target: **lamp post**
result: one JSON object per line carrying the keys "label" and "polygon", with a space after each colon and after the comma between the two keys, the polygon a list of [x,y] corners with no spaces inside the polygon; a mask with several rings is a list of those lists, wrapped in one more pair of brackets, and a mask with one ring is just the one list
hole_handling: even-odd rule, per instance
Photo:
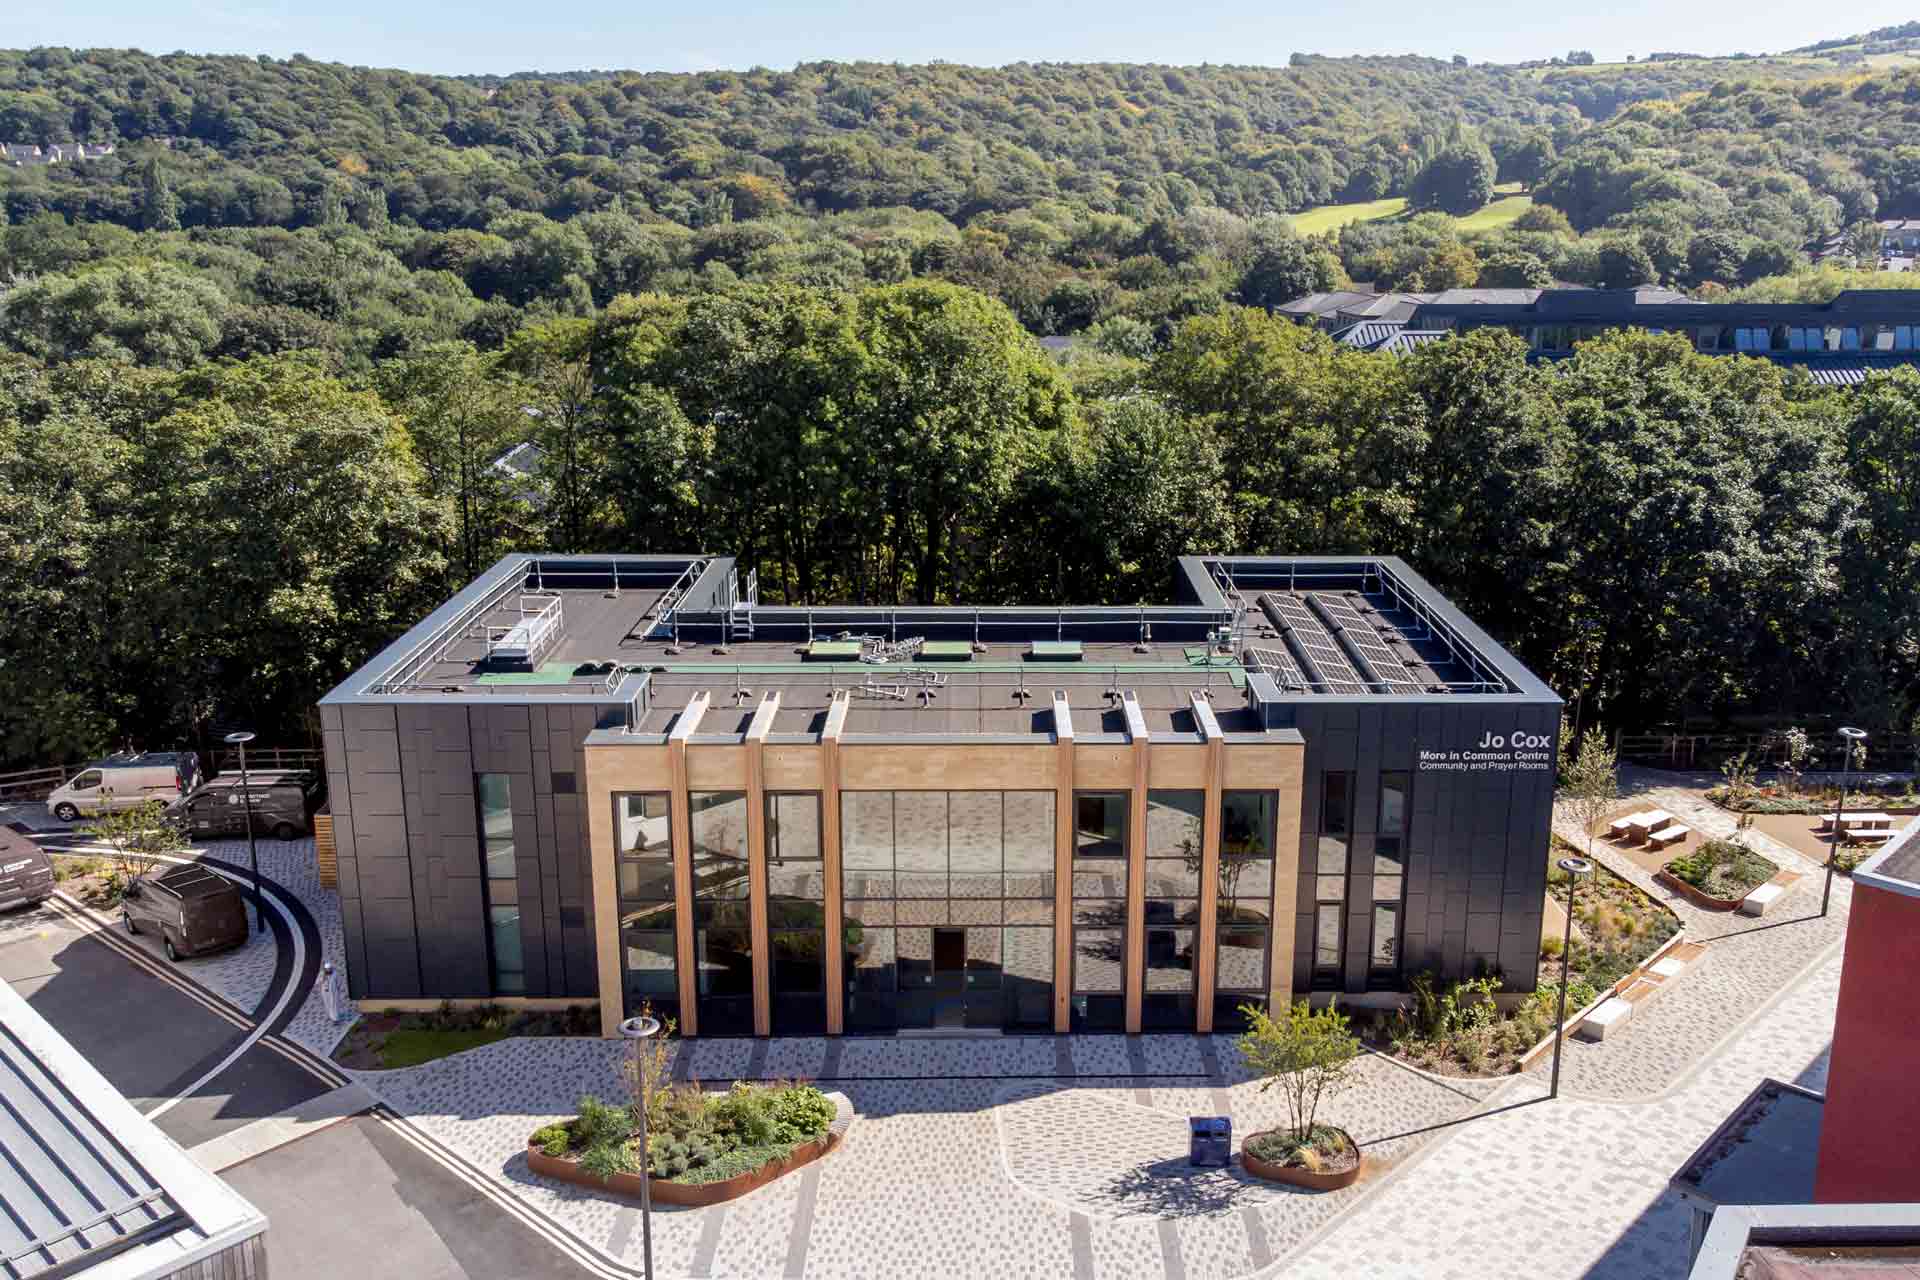
{"label": "lamp post", "polygon": [[639,1128],[639,1158],[642,1210],[644,1274],[647,1280],[653,1280],[650,1220],[650,1184],[647,1124],[648,1101],[642,1067],[645,1042],[660,1032],[661,1023],[650,1015],[628,1018],[620,1024],[620,1032],[631,1046]]}
{"label": "lamp post", "polygon": [[1568,889],[1555,1037],[1554,1058],[1551,1078],[1550,1097],[1557,1098],[1559,1085],[1570,966],[1571,931],[1575,908],[1575,892],[1580,878],[1593,870],[1593,864],[1585,858],[1569,856],[1558,860],[1557,867],[1568,874]]}
{"label": "lamp post", "polygon": [[1846,831],[1845,824],[1847,794],[1855,752],[1863,745],[1868,736],[1865,731],[1854,727],[1843,727],[1838,730],[1842,740],[1843,756],[1840,794],[1826,863],[1820,916],[1825,917],[1828,913],[1834,870],[1834,861]]}
{"label": "lamp post", "polygon": [[238,748],[239,755],[246,828],[255,907],[255,932],[262,932],[266,930],[250,789],[246,758],[246,744],[257,737],[252,731],[236,731],[226,735],[224,741]]}

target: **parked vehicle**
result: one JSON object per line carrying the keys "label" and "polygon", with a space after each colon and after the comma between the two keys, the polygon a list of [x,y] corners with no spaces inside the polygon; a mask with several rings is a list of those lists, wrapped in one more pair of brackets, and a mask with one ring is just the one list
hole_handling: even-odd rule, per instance
{"label": "parked vehicle", "polygon": [[151,752],[111,756],[91,763],[46,798],[49,812],[58,819],[69,823],[85,815],[132,808],[156,799],[169,804],[193,789],[199,777],[198,758],[193,752]]}
{"label": "parked vehicle", "polygon": [[159,866],[130,880],[122,896],[123,923],[131,935],[150,930],[159,935],[169,960],[199,955],[243,944],[249,936],[249,923],[241,891],[233,882],[197,864]]}
{"label": "parked vehicle", "polygon": [[0,911],[38,904],[51,895],[55,886],[54,868],[49,854],[29,839],[7,828],[0,827]]}
{"label": "parked vehicle", "polygon": [[174,813],[190,836],[205,838],[245,834],[249,793],[255,832],[288,841],[311,830],[311,819],[320,802],[322,789],[316,774],[300,770],[250,771],[243,789],[239,773],[220,773],[179,802]]}

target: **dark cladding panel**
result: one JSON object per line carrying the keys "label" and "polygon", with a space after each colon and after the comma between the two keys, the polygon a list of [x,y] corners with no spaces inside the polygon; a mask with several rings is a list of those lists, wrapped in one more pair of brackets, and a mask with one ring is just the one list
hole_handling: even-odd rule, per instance
{"label": "dark cladding panel", "polygon": [[346,806],[350,813],[353,876],[360,907],[360,941],[348,963],[363,956],[357,981],[350,972],[350,986],[365,995],[407,998],[423,995],[416,940],[414,889],[409,856],[399,735],[394,709],[382,706],[348,706],[341,708],[341,749],[344,760]]}

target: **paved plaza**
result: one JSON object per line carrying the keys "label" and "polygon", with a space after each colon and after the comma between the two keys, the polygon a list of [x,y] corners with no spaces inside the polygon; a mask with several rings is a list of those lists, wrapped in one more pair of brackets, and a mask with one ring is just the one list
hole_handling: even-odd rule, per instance
{"label": "paved plaza", "polygon": [[[1367,1148],[1368,1173],[1349,1190],[1316,1195],[1185,1164],[1187,1116],[1230,1114],[1237,1141],[1282,1119],[1285,1103],[1245,1076],[1230,1036],[714,1039],[677,1045],[672,1074],[719,1087],[735,1079],[810,1078],[849,1097],[859,1117],[836,1153],[727,1206],[654,1212],[656,1273],[674,1277],[842,1277],[915,1275],[1271,1277],[1684,1277],[1687,1217],[1665,1184],[1678,1165],[1763,1075],[1823,1088],[1851,882],[1837,879],[1830,915],[1819,918],[1819,865],[1758,832],[1749,837],[1784,867],[1806,873],[1763,920],[1700,911],[1661,888],[1629,857],[1597,840],[1596,857],[1676,911],[1688,938],[1708,944],[1702,958],[1603,1044],[1569,1042],[1560,1100],[1546,1100],[1545,1061],[1526,1075],[1492,1080],[1439,1079],[1377,1055],[1362,1058],[1355,1088],[1323,1105],[1323,1118],[1349,1129]],[[571,1112],[581,1094],[621,1095],[620,1046],[595,1039],[511,1039],[404,1071],[351,1073],[422,1150],[600,1275],[639,1275],[642,1239],[637,1207],[530,1175],[523,1146],[532,1129]],[[314,881],[310,841],[261,843],[262,871],[300,899],[319,927],[323,952],[339,955],[338,901]],[[1706,834],[1731,834],[1735,823],[1676,775],[1628,769],[1621,780],[1629,800],[1659,804]],[[272,980],[273,946],[259,942],[190,973],[243,1008],[253,1009]],[[306,998],[286,1034],[317,1053],[328,1053],[344,1030]],[[244,842],[206,850],[244,863]],[[1564,815],[1555,828],[1585,846]]]}

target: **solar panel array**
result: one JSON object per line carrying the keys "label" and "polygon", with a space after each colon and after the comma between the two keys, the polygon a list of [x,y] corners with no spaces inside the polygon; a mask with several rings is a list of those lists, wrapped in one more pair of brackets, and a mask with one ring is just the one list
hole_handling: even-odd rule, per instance
{"label": "solar panel array", "polygon": [[1260,600],[1283,634],[1290,637],[1312,670],[1307,673],[1315,685],[1330,693],[1351,695],[1371,692],[1366,682],[1353,667],[1330,634],[1302,597],[1293,593],[1266,593]]}
{"label": "solar panel array", "polygon": [[1298,665],[1285,650],[1255,647],[1247,649],[1248,655],[1260,669],[1273,676],[1283,690],[1306,690],[1311,687]]}
{"label": "solar panel array", "polygon": [[1328,592],[1315,592],[1311,598],[1332,626],[1358,655],[1375,680],[1397,693],[1421,692],[1425,687],[1403,661],[1383,641],[1374,625],[1344,596]]}

